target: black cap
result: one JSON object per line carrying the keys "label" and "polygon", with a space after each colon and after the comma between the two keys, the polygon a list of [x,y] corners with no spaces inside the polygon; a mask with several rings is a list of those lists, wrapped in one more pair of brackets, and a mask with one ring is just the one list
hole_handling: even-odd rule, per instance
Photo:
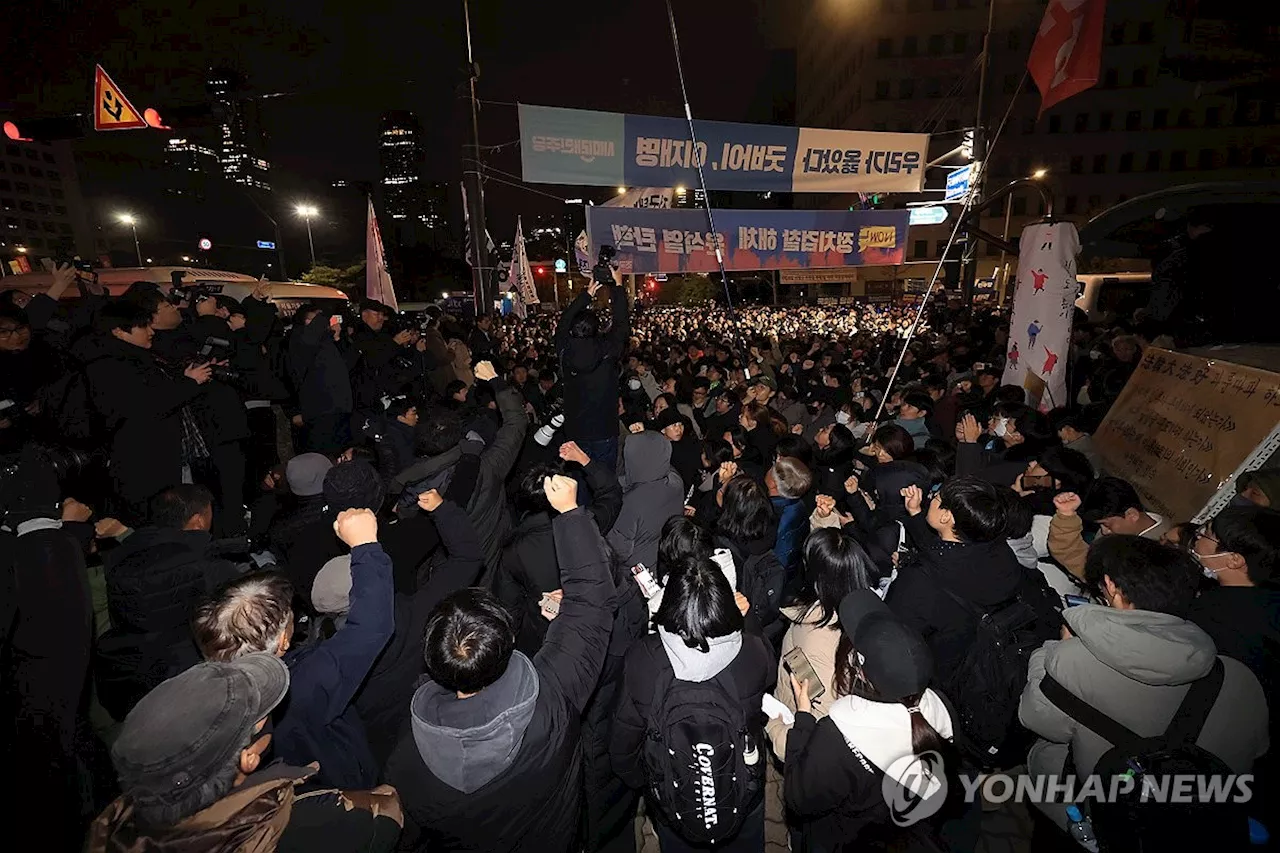
{"label": "black cap", "polygon": [[376,300],[366,298],[360,302],[360,308],[361,312],[366,311],[376,311],[388,316],[395,314],[388,305]]}
{"label": "black cap", "polygon": [[200,789],[237,761],[239,752],[249,745],[257,723],[267,717],[285,697],[290,681],[288,669],[280,659],[265,651],[244,655],[229,662],[203,662],[156,686],[130,711],[111,750],[122,791],[143,811],[174,809],[200,795]]}
{"label": "black cap", "polygon": [[658,414],[653,421],[653,429],[660,431],[668,426],[683,422],[683,418],[675,407],[668,407]]}
{"label": "black cap", "polygon": [[932,655],[920,635],[900,620],[876,594],[869,590],[857,590],[845,596],[838,608],[840,627],[850,639],[863,672],[874,691],[869,693],[855,681],[851,688],[854,693],[872,701],[893,702],[922,693],[929,685],[933,675]]}

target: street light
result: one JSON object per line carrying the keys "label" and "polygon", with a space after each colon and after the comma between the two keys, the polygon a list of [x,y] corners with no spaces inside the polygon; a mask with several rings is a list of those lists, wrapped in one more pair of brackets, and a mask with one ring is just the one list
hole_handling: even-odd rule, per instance
{"label": "street light", "polygon": [[1044,168],[1039,168],[1033,171],[1030,177],[1033,179],[1042,179],[1046,177],[1048,173],[1048,170]]}
{"label": "street light", "polygon": [[316,266],[316,259],[311,226],[311,219],[318,214],[318,210],[314,205],[303,205],[296,206],[296,213],[306,220],[312,267]]}
{"label": "street light", "polygon": [[117,216],[118,221],[124,224],[129,225],[132,231],[135,244],[135,249],[139,268],[144,265],[137,233],[136,229],[137,219],[134,215],[127,213],[122,213]]}
{"label": "street light", "polygon": [[616,189],[617,195],[622,195],[627,192],[627,188],[624,186],[618,186]]}
{"label": "street light", "polygon": [[[1005,251],[1001,249],[1000,257],[996,269],[1003,269],[999,290],[997,296],[997,304],[1002,304],[1006,295],[1009,271],[1009,266],[1005,261]],[[1005,212],[1003,233],[1002,235],[1005,242],[1009,240],[1010,217],[1012,202],[1012,195],[1004,197]],[[1048,168],[1037,168],[1029,175],[1029,179],[1038,180],[1044,179],[1048,174]]]}

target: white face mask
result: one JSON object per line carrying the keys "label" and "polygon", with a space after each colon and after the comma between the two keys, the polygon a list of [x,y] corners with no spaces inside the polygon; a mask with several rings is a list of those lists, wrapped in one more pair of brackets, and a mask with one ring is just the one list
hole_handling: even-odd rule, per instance
{"label": "white face mask", "polygon": [[1004,437],[1008,431],[1008,418],[999,418],[996,422],[994,429],[994,434],[998,437]]}
{"label": "white face mask", "polygon": [[849,424],[852,419],[850,414],[842,410],[837,412],[835,416],[835,419],[838,424],[845,425]]}
{"label": "white face mask", "polygon": [[1214,570],[1205,564],[1205,560],[1212,559],[1226,555],[1226,551],[1210,555],[1205,555],[1195,554],[1197,561],[1201,564],[1202,570],[1202,574],[1207,578],[1215,581],[1219,580],[1217,574],[1219,570]]}

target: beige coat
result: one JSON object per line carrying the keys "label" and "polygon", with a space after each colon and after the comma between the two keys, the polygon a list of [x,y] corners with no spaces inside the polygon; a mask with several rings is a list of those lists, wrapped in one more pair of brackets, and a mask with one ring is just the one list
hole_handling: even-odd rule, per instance
{"label": "beige coat", "polygon": [[[834,673],[836,651],[841,635],[838,623],[834,617],[827,625],[817,628],[816,606],[808,608],[795,606],[782,608],[782,615],[792,622],[783,638],[781,650],[782,657],[797,647],[802,648],[826,691],[812,702],[812,713],[818,719],[826,717],[835,698]],[[780,718],[771,718],[766,725],[766,732],[772,744],[776,757],[785,761],[787,735],[790,729]],[[774,696],[791,711],[795,712],[795,699],[789,676],[780,658],[778,676]]]}

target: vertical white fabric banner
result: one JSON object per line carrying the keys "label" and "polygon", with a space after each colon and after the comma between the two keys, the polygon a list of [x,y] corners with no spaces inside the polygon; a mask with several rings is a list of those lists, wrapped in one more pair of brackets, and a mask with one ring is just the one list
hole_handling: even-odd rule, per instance
{"label": "vertical white fabric banner", "polygon": [[1066,378],[1074,305],[1078,288],[1076,258],[1081,248],[1077,228],[1071,222],[1028,226],[1022,231],[1007,357],[1003,383],[1017,385],[1027,390],[1029,404],[1043,412],[1068,404]]}
{"label": "vertical white fabric banner", "polygon": [[513,301],[513,309],[518,317],[525,318],[528,306],[539,302],[531,268],[528,260],[525,242],[522,231],[522,221],[518,216],[517,229],[509,274],[508,285],[515,293],[516,297]]}
{"label": "vertical white fabric banner", "polygon": [[384,249],[371,197],[368,202],[367,215],[366,252],[366,294],[368,298],[383,303],[398,313],[398,304],[391,279],[386,267]]}

